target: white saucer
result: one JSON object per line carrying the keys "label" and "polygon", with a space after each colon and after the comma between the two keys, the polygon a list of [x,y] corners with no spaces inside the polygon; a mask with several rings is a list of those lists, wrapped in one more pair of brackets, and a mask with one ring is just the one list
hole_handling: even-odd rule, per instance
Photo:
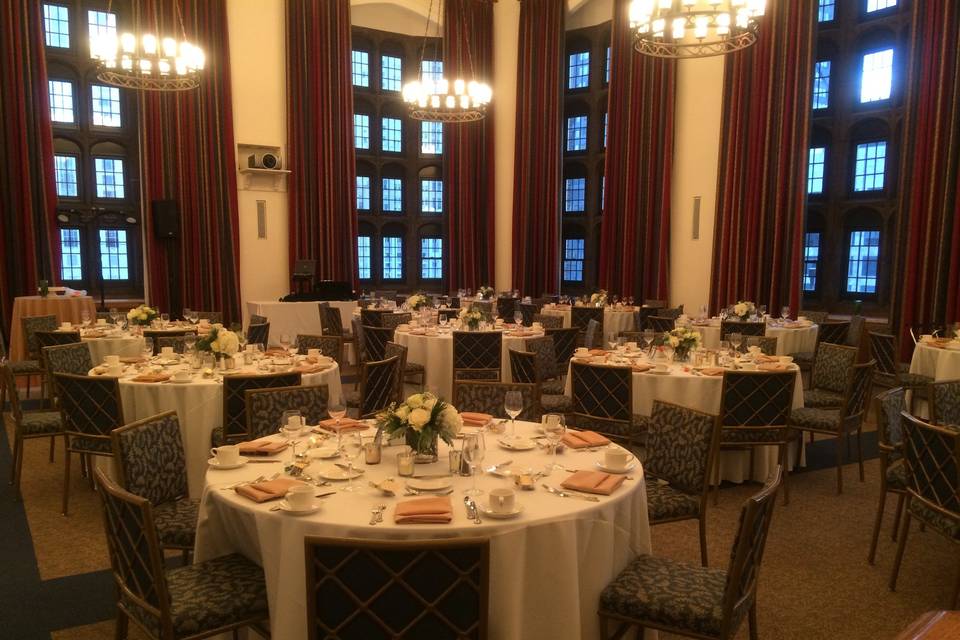
{"label": "white saucer", "polygon": [[659,371],[654,369],[650,369],[645,372],[654,375],[670,375],[672,370],[668,369],[664,371]]}
{"label": "white saucer", "polygon": [[296,509],[292,508],[286,499],[282,499],[277,504],[278,510],[286,512],[292,515],[307,515],[318,511],[321,507],[321,502],[315,499],[312,506],[306,509]]}
{"label": "white saucer", "polygon": [[449,488],[452,484],[452,478],[431,478],[419,479],[411,477],[407,479],[406,484],[411,488],[422,491],[437,491]]}
{"label": "white saucer", "polygon": [[249,462],[248,458],[241,456],[239,461],[235,464],[227,465],[222,464],[215,458],[208,459],[208,466],[213,469],[222,470],[226,470],[235,469],[243,466]]}
{"label": "white saucer", "polygon": [[505,449],[517,451],[524,451],[531,450],[536,448],[536,442],[531,439],[525,438],[518,438],[512,441],[504,438],[498,440],[498,444]]}
{"label": "white saucer", "polygon": [[338,457],[340,454],[338,447],[319,447],[307,450],[307,456],[314,459],[330,459]]}
{"label": "white saucer", "polygon": [[347,470],[336,467],[325,467],[320,469],[319,474],[321,478],[328,480],[343,481],[351,479],[356,479],[362,475],[361,471],[355,469],[351,475]]}
{"label": "white saucer", "polygon": [[155,364],[162,365],[174,365],[180,363],[180,359],[161,359],[156,359]]}
{"label": "white saucer", "polygon": [[184,380],[178,379],[174,379],[176,378],[172,377],[168,380],[170,383],[179,384],[187,384],[193,382],[193,378],[192,377]]}
{"label": "white saucer", "polygon": [[280,434],[288,438],[294,438],[299,437],[303,435],[312,428],[307,426],[303,426],[298,429],[290,430],[284,427],[279,430]]}
{"label": "white saucer", "polygon": [[519,516],[523,511],[523,506],[518,503],[515,503],[514,511],[508,512],[501,512],[495,511],[485,504],[477,502],[478,509],[485,516],[496,519],[510,519]]}
{"label": "white saucer", "polygon": [[624,474],[629,472],[636,467],[636,460],[631,460],[627,465],[621,468],[614,468],[608,467],[601,461],[596,462],[595,465],[598,469],[608,473],[619,474]]}

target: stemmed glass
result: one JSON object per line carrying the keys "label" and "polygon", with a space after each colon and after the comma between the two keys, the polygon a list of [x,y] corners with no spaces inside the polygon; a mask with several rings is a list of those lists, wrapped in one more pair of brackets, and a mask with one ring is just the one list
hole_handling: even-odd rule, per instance
{"label": "stemmed glass", "polygon": [[350,492],[357,490],[357,487],[352,482],[354,474],[353,465],[354,460],[362,453],[362,443],[360,433],[355,431],[341,435],[340,442],[340,450],[341,454],[347,462],[348,484],[342,490]]}
{"label": "stemmed glass", "polygon": [[740,348],[743,342],[743,337],[741,333],[736,332],[728,334],[728,338],[730,343],[735,351],[739,353],[740,352]]}
{"label": "stemmed glass", "polygon": [[438,317],[438,322],[440,326],[445,328],[448,324],[449,320],[449,316],[445,314],[439,314]]}
{"label": "stemmed glass", "polygon": [[154,350],[154,342],[152,338],[144,338],[142,350],[142,355],[144,359],[149,360],[153,356]]}
{"label": "stemmed glass", "polygon": [[194,325],[198,324],[199,320],[199,311],[195,310],[190,310],[189,313],[188,320]]}
{"label": "stemmed glass", "polygon": [[566,429],[563,414],[546,414],[544,418],[543,430],[547,440],[550,445],[552,455],[554,456],[554,462],[546,466],[550,470],[563,469],[562,465],[556,463],[556,459],[558,446],[562,439]]}
{"label": "stemmed glass", "polygon": [[161,313],[160,318],[162,327],[166,327],[169,325],[170,317],[168,313]]}
{"label": "stemmed glass", "polygon": [[90,321],[90,316],[88,311],[84,310],[81,314],[81,321],[83,326],[85,326],[89,325]]}
{"label": "stemmed glass", "polygon": [[119,321],[120,315],[118,308],[114,307],[110,307],[108,314],[112,324],[116,325]]}
{"label": "stemmed glass", "polygon": [[651,329],[646,329],[642,331],[641,337],[644,343],[646,352],[647,352],[648,356],[653,342],[655,337],[655,332]]}
{"label": "stemmed glass", "polygon": [[518,310],[516,310],[513,317],[514,323],[517,327],[521,327],[523,324],[523,317],[522,313]]}
{"label": "stemmed glass", "polygon": [[194,350],[196,344],[197,338],[196,334],[191,333],[187,333],[184,337],[185,354],[188,354]]}
{"label": "stemmed glass", "polygon": [[285,352],[289,353],[289,349],[291,344],[291,340],[289,334],[281,334],[280,339],[280,346]]}
{"label": "stemmed glass", "polygon": [[191,316],[191,309],[189,308],[184,308],[182,314],[183,321],[184,320],[189,321],[189,320]]}
{"label": "stemmed glass", "polygon": [[328,406],[328,413],[335,421],[335,426],[339,439],[340,433],[340,426],[341,420],[346,414],[346,406],[339,402],[335,402]]}
{"label": "stemmed glass", "polygon": [[471,473],[473,477],[473,487],[465,492],[468,495],[479,495],[484,492],[477,487],[477,471],[484,458],[485,454],[484,442],[481,434],[473,434],[465,437],[463,448],[463,456],[466,461],[470,465]]}
{"label": "stemmed glass", "polygon": [[790,318],[790,307],[788,306],[783,306],[781,310],[781,316],[783,321],[785,322],[789,320]]}
{"label": "stemmed glass", "polygon": [[520,391],[509,391],[505,393],[504,405],[505,411],[511,418],[511,439],[517,439],[516,431],[515,419],[522,411],[524,407],[522,395]]}

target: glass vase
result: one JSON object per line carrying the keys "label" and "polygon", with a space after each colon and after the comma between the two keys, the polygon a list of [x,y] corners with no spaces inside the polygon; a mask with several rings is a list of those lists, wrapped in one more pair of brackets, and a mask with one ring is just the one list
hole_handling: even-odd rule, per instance
{"label": "glass vase", "polygon": [[405,435],[406,444],[411,447],[415,455],[415,463],[420,464],[424,464],[433,463],[438,461],[438,453],[439,439],[438,434],[424,434],[408,428]]}

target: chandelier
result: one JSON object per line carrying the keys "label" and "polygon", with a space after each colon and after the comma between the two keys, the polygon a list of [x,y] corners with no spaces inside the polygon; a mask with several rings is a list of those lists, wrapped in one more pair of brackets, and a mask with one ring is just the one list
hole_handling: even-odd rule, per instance
{"label": "chandelier", "polygon": [[[431,19],[433,12],[433,0],[431,0],[428,11],[424,39],[420,52],[419,69],[419,77],[405,84],[402,89],[402,99],[407,104],[409,116],[415,120],[455,123],[475,122],[485,118],[487,107],[492,98],[492,89],[485,83],[459,78],[450,81],[437,68],[424,66],[424,54],[426,49]],[[442,1],[437,17],[437,42],[442,39],[441,29]],[[469,39],[467,34],[466,49],[470,73],[473,69]],[[464,24],[464,34],[470,33]],[[437,45],[434,45],[434,54],[437,54]]]}
{"label": "chandelier", "polygon": [[[96,60],[97,78],[104,83],[125,88],[153,91],[180,91],[193,89],[199,86],[199,73],[205,67],[205,53],[200,47],[186,40],[183,22],[178,2],[174,3],[181,38],[160,35],[140,30],[139,4],[133,2],[135,32],[125,32],[118,35],[116,29],[103,29],[90,36],[91,55]],[[111,1],[107,10],[109,14]]]}
{"label": "chandelier", "polygon": [[759,28],[759,22],[765,11],[766,0],[633,0],[629,9],[630,26],[634,31],[634,47],[640,53],[654,57],[669,58],[698,58],[722,55],[749,47],[756,41]]}

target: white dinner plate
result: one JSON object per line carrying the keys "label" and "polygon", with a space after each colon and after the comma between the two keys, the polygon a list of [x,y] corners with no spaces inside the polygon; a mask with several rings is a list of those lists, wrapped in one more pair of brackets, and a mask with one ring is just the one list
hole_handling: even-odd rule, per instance
{"label": "white dinner plate", "polygon": [[505,449],[517,451],[525,451],[535,449],[537,445],[534,440],[526,438],[518,438],[514,439],[499,439],[498,444]]}
{"label": "white dinner plate", "polygon": [[155,364],[164,366],[180,364],[180,359],[161,359],[154,360]]}
{"label": "white dinner plate", "polygon": [[495,511],[489,507],[489,505],[479,502],[477,502],[478,509],[485,516],[496,519],[509,519],[519,516],[523,511],[523,506],[516,502],[514,508],[511,512],[503,512]]}
{"label": "white dinner plate", "polygon": [[226,470],[235,469],[243,466],[248,463],[248,459],[241,456],[240,460],[236,463],[227,465],[221,463],[215,458],[208,459],[208,464],[210,468],[220,470]]}
{"label": "white dinner plate", "polygon": [[332,467],[324,467],[320,469],[319,474],[322,478],[328,480],[343,481],[351,479],[355,479],[361,476],[363,473],[355,468],[352,474],[345,469],[330,466]]}
{"label": "white dinner plate", "polygon": [[338,447],[319,447],[307,450],[307,456],[314,459],[330,459],[338,457],[340,454]]}
{"label": "white dinner plate", "polygon": [[294,509],[285,498],[276,503],[278,510],[286,512],[292,515],[306,515],[314,513],[320,509],[322,503],[316,499],[314,502],[308,509]]}
{"label": "white dinner plate", "polygon": [[624,474],[629,472],[636,467],[636,460],[631,460],[624,468],[614,468],[606,466],[602,460],[595,463],[596,467],[604,472],[616,474]]}
{"label": "white dinner plate", "polygon": [[664,371],[659,371],[654,369],[650,369],[645,372],[653,375],[670,375],[672,370],[668,369]]}
{"label": "white dinner plate", "polygon": [[422,491],[439,491],[449,488],[452,484],[452,478],[424,478],[420,479],[411,477],[407,479],[406,484],[411,488]]}
{"label": "white dinner plate", "polygon": [[188,384],[194,381],[192,377],[187,379],[176,379],[172,377],[168,380],[170,383],[179,384]]}

